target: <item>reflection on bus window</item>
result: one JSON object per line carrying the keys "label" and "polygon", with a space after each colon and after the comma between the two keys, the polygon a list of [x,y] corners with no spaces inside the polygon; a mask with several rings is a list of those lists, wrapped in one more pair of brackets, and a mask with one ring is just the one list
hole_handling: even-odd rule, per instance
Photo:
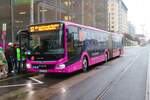
{"label": "reflection on bus window", "polygon": [[42,32],[38,33],[33,33],[31,37],[32,37],[31,40],[30,44],[31,46],[32,51],[35,52],[43,53],[50,54],[48,53],[52,54],[56,54],[59,53],[57,54],[62,53],[60,54],[64,53],[63,42],[63,35],[62,31],[56,30],[57,31],[44,32],[40,33]]}

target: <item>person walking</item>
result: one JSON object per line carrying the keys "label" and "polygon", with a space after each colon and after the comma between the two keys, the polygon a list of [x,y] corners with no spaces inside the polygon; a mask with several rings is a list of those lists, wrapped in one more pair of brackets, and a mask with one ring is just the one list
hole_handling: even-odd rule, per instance
{"label": "person walking", "polygon": [[13,65],[15,73],[21,72],[20,71],[20,67],[19,60],[18,53],[20,53],[20,51],[18,51],[18,45],[14,43],[13,47],[14,53],[13,57],[14,55],[13,59],[14,59],[13,61]]}
{"label": "person walking", "polygon": [[17,60],[16,58],[17,62],[17,70],[19,74],[21,70],[21,55],[20,48],[18,47],[14,48],[16,49],[16,56]]}
{"label": "person walking", "polygon": [[9,43],[8,46],[10,46],[6,49],[5,53],[8,64],[8,74],[10,74],[15,73],[15,69],[17,65],[16,64],[16,51],[14,47],[13,43]]}

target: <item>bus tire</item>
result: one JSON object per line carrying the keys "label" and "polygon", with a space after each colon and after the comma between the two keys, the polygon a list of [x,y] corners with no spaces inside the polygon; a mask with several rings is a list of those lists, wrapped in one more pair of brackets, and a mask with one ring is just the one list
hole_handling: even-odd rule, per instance
{"label": "bus tire", "polygon": [[82,61],[82,66],[83,72],[87,72],[88,68],[88,61],[86,57],[84,57]]}

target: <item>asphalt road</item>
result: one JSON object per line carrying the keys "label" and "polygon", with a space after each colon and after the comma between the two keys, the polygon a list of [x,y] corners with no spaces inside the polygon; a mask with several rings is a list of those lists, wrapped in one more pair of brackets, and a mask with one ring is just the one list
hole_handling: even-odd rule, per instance
{"label": "asphalt road", "polygon": [[0,100],[145,100],[146,89],[147,71],[149,64],[150,45],[145,47],[141,47],[125,48],[125,52],[122,56],[112,60],[107,63],[103,63],[92,67],[87,73],[78,72],[70,75],[50,75],[46,77],[42,75],[32,75],[28,75],[13,77],[8,79],[0,80]]}

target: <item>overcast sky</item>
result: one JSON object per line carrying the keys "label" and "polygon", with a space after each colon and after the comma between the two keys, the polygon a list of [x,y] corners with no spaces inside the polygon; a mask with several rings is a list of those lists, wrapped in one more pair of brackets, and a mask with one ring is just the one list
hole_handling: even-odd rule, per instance
{"label": "overcast sky", "polygon": [[150,36],[150,0],[123,0],[126,5],[128,9],[128,20],[132,22],[134,24],[135,24],[137,31],[138,34],[142,33],[142,27],[144,27],[144,33],[148,33],[146,34]]}

